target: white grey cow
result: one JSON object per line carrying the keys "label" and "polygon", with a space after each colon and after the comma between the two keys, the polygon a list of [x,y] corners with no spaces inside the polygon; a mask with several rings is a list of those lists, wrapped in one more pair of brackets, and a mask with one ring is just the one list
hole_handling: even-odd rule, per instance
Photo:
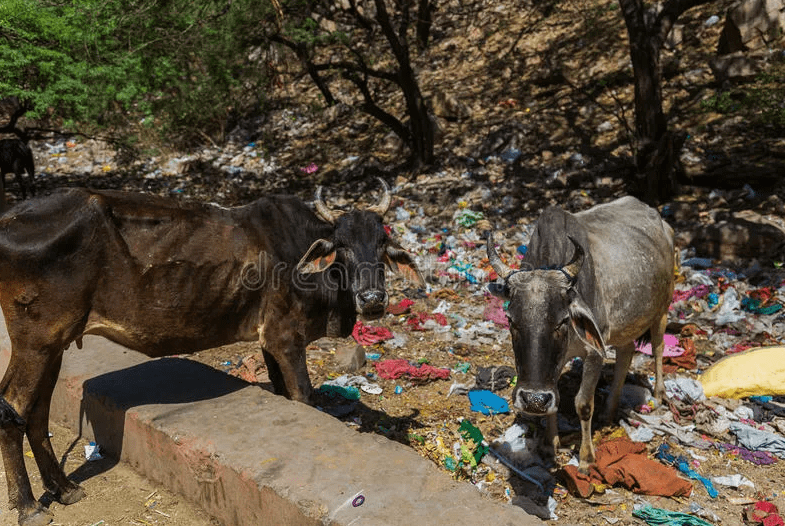
{"label": "white grey cow", "polygon": [[554,206],[545,209],[538,220],[521,270],[514,270],[503,263],[493,245],[493,235],[489,235],[487,249],[489,260],[503,282],[490,285],[491,292],[509,301],[508,314],[518,377],[512,403],[516,410],[526,414],[547,416],[546,436],[555,449],[559,446],[555,415],[560,401],[556,383],[565,364],[575,356],[584,359],[583,375],[575,404],[581,423],[580,471],[586,472],[595,457],[591,434],[594,394],[608,346],[616,347],[616,359],[613,383],[605,415],[608,419],[615,416],[621,391],[635,348],[634,340],[649,332],[656,364],[655,398],[662,400],[664,393],[662,371],[663,337],[674,286],[674,249],[672,228],[661,219],[657,211],[632,197],[626,197],[573,214]]}

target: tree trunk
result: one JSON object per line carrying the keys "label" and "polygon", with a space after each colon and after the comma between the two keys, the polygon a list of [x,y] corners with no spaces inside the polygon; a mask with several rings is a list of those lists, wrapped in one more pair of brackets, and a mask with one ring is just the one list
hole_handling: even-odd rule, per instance
{"label": "tree trunk", "polygon": [[427,106],[420,90],[415,73],[411,65],[409,50],[406,40],[407,17],[402,21],[399,30],[400,38],[396,34],[391,23],[383,0],[376,0],[377,13],[376,17],[399,65],[398,76],[398,83],[403,91],[410,123],[411,137],[410,145],[411,149],[411,160],[414,165],[429,165],[434,163],[434,135],[433,124],[429,116]]}
{"label": "tree trunk", "polygon": [[635,128],[638,141],[638,149],[636,153],[636,166],[637,176],[644,184],[646,200],[653,203],[659,202],[668,198],[672,190],[672,176],[674,160],[672,149],[672,142],[662,104],[659,39],[647,28],[635,34],[635,41],[630,34],[632,60],[635,82]]}
{"label": "tree trunk", "polygon": [[655,4],[647,8],[642,0],[619,0],[628,32],[635,82],[635,125],[637,145],[636,158],[636,169],[638,180],[644,182],[644,194],[647,201],[656,203],[669,198],[674,189],[675,173],[678,168],[678,150],[681,145],[679,141],[674,141],[663,110],[661,86],[660,53],[663,43],[679,16],[693,7],[711,2],[708,0],[668,0],[661,4]]}

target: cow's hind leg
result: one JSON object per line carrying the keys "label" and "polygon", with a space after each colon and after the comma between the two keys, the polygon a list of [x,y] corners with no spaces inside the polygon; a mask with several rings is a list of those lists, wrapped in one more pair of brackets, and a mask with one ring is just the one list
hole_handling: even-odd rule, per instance
{"label": "cow's hind leg", "polygon": [[40,393],[28,418],[27,434],[29,442],[41,475],[44,486],[60,503],[68,505],[81,500],[86,494],[82,487],[67,478],[58,462],[49,438],[48,428],[51,399],[52,395],[62,363],[62,354],[56,361],[52,364],[42,380]]}
{"label": "cow's hind leg", "polygon": [[655,383],[653,396],[659,402],[663,401],[665,397],[665,391],[663,375],[663,366],[664,336],[668,320],[666,311],[652,326],[650,330],[652,346],[652,352],[655,362]]}
{"label": "cow's hind leg", "polygon": [[20,168],[20,169],[15,170],[15,179],[20,190],[21,195],[23,200],[27,198],[27,189],[25,181],[23,179],[24,170]]}
{"label": "cow's hind leg", "polygon": [[[18,512],[18,523],[23,526],[41,526],[50,523],[53,515],[34,498],[23,456],[23,433],[36,426],[28,420],[32,414],[43,378],[52,360],[47,354],[45,350],[35,353],[13,344],[12,356],[0,387],[0,392],[19,418],[27,423],[24,430],[20,427],[14,416],[3,418],[3,422],[0,426],[0,443],[6,474],[10,509],[16,508]],[[52,356],[57,356],[60,351],[56,350]]]}

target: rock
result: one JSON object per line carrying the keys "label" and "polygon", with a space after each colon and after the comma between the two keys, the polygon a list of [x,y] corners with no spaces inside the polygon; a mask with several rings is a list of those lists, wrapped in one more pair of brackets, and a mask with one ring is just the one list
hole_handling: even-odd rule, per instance
{"label": "rock", "polygon": [[679,47],[683,41],[683,24],[675,24],[669,33],[664,42],[664,47],[669,50],[673,50]]}
{"label": "rock", "polygon": [[719,40],[718,49],[718,55],[724,55],[736,52],[758,50],[767,48],[769,44],[777,39],[785,27],[785,0],[742,0],[732,5],[728,10],[725,25]]}
{"label": "rock", "polygon": [[365,350],[362,346],[353,344],[339,345],[335,351],[335,361],[338,368],[343,371],[348,372],[355,372],[364,366],[366,362]]}
{"label": "rock", "polygon": [[723,83],[729,80],[735,80],[753,77],[760,71],[762,61],[757,57],[748,56],[739,51],[731,54],[714,57],[709,61],[709,65],[716,79],[719,83]]}
{"label": "rock", "polygon": [[676,236],[676,245],[682,249],[691,246],[696,249],[696,254],[702,257],[710,257],[724,262],[735,263],[744,259],[757,258],[782,260],[785,243],[785,232],[777,226],[766,222],[754,222],[752,217],[735,217],[729,220],[706,226],[693,229],[683,229]]}

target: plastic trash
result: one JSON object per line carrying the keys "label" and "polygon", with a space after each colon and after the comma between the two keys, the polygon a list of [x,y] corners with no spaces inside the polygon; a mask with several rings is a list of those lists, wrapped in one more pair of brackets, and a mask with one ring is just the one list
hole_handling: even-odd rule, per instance
{"label": "plastic trash", "polygon": [[332,399],[339,397],[349,400],[360,400],[360,393],[358,388],[353,386],[345,387],[337,385],[322,384],[319,388],[318,391],[326,395]]}
{"label": "plastic trash", "polygon": [[745,318],[745,314],[739,311],[741,305],[738,293],[734,287],[729,287],[724,294],[722,303],[714,320],[715,325],[718,326],[724,325],[742,320]]}
{"label": "plastic trash", "polygon": [[468,392],[468,395],[472,411],[480,412],[485,415],[496,414],[509,413],[510,409],[506,400],[490,391],[484,390],[474,390]]}
{"label": "plastic trash", "polygon": [[730,431],[736,435],[739,442],[744,447],[754,451],[767,451],[776,455],[780,458],[785,458],[785,437],[777,434],[762,430],[757,429],[751,426],[738,422],[732,422],[730,426]]}
{"label": "plastic trash", "polygon": [[667,396],[673,398],[684,401],[688,403],[694,403],[705,399],[704,389],[700,382],[687,377],[677,377],[668,379],[664,381]]}
{"label": "plastic trash", "polygon": [[359,319],[353,328],[352,335],[359,345],[368,346],[388,340],[393,339],[393,335],[390,330],[384,327],[372,326],[365,326]]}
{"label": "plastic trash", "polygon": [[671,447],[666,443],[658,447],[655,457],[675,467],[692,479],[700,481],[706,489],[710,497],[717,498],[718,494],[711,481],[698,473],[689,466],[689,462],[687,458],[683,456],[677,457],[669,453]]}
{"label": "plastic trash", "polygon": [[753,525],[776,526],[781,526],[785,523],[777,508],[773,503],[766,501],[759,501],[754,504],[744,508],[743,514],[746,524]]}
{"label": "plastic trash", "polygon": [[733,474],[735,475],[718,476],[710,478],[714,484],[735,488],[739,488],[742,486],[747,486],[754,489],[754,483],[747,478],[743,475],[739,474]]}
{"label": "plastic trash", "polygon": [[84,453],[86,461],[95,461],[104,458],[100,451],[100,445],[96,444],[97,443],[91,441],[90,443],[84,446]]}

